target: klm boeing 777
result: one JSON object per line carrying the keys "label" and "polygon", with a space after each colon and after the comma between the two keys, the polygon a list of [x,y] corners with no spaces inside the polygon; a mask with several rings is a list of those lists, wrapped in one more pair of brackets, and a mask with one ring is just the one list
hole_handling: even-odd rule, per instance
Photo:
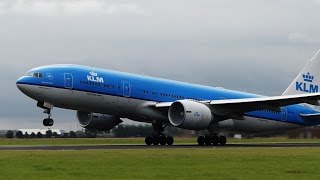
{"label": "klm boeing 777", "polygon": [[52,126],[54,122],[51,118],[51,114],[53,107],[76,110],[79,123],[84,128],[99,130],[109,130],[121,123],[123,117],[135,121],[153,124],[154,134],[145,138],[146,145],[172,145],[174,141],[173,137],[164,135],[164,127],[171,126],[192,130],[208,130],[207,134],[198,137],[197,141],[199,145],[224,145],[227,141],[226,137],[220,135],[221,131],[259,134],[271,133],[320,124],[320,112],[312,107],[319,104],[320,96],[319,90],[320,78],[320,50],[299,74],[281,96],[270,97],[218,88],[192,84],[108,70],[76,65],[51,65],[34,68],[16,81],[17,86],[23,93],[36,101],[38,107],[43,108],[48,117],[42,121],[44,126]]}

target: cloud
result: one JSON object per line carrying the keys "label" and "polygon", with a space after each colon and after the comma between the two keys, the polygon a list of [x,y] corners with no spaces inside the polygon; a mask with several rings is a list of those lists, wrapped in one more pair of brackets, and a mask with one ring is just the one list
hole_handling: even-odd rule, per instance
{"label": "cloud", "polygon": [[313,37],[308,34],[304,33],[297,32],[293,32],[288,35],[288,39],[292,42],[297,43],[320,43],[320,38],[318,37]]}
{"label": "cloud", "polygon": [[25,15],[40,16],[92,16],[115,15],[128,15],[126,14],[135,15],[144,15],[144,9],[136,4],[129,2],[113,2],[101,0],[44,0],[17,0],[12,2],[0,3],[0,12],[9,14]]}
{"label": "cloud", "polygon": [[4,2],[0,2],[0,15],[3,14],[5,14],[5,8],[6,10],[5,6],[5,3]]}

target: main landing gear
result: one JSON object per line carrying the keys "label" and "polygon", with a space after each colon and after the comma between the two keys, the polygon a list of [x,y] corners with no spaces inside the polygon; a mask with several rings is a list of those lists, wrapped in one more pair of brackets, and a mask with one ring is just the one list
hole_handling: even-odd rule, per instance
{"label": "main landing gear", "polygon": [[198,145],[202,146],[207,145],[207,146],[214,145],[212,146],[219,145],[225,145],[227,141],[226,137],[224,136],[218,136],[215,134],[208,134],[210,135],[200,136],[199,136],[197,140],[198,144]]}
{"label": "main landing gear", "polygon": [[38,102],[37,105],[39,107],[45,109],[43,113],[47,114],[49,116],[43,120],[43,125],[46,126],[53,126],[54,122],[54,121],[51,117],[51,113],[53,106],[50,104],[42,102]]}
{"label": "main landing gear", "polygon": [[149,136],[145,138],[145,141],[146,145],[159,145],[159,144],[163,146],[165,145],[169,145],[169,146],[173,144],[174,140],[172,136],[168,136],[166,137],[163,133],[165,127],[160,123],[152,123],[154,131],[155,129],[155,134],[153,136]]}

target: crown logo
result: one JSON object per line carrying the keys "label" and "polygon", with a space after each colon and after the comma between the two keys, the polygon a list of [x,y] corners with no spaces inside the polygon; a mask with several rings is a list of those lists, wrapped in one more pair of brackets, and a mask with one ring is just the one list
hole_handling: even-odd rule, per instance
{"label": "crown logo", "polygon": [[98,76],[98,74],[93,71],[92,70],[89,74],[92,76]]}
{"label": "crown logo", "polygon": [[309,72],[306,74],[301,75],[303,76],[305,82],[312,82],[314,78],[314,76],[312,76]]}

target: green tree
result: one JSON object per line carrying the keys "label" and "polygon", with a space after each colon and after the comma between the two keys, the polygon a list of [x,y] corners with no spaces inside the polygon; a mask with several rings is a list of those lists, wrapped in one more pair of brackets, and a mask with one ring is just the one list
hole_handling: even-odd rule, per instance
{"label": "green tree", "polygon": [[24,138],[29,138],[29,134],[26,132],[25,131]]}
{"label": "green tree", "polygon": [[7,138],[13,138],[14,134],[15,133],[11,130],[9,130],[8,132],[7,130],[6,137]]}
{"label": "green tree", "polygon": [[151,135],[153,131],[152,127],[148,125],[144,126],[140,125],[141,126],[129,125],[123,125],[119,124],[115,129],[114,127],[113,132],[116,138],[117,137],[142,137],[146,136]]}
{"label": "green tree", "polygon": [[23,138],[23,134],[22,131],[17,131],[16,133],[16,137],[19,138]]}
{"label": "green tree", "polygon": [[32,132],[30,137],[33,138],[37,137],[35,136],[37,135],[33,132]]}
{"label": "green tree", "polygon": [[77,137],[74,131],[70,131],[69,134],[70,138],[76,138]]}
{"label": "green tree", "polygon": [[53,132],[52,135],[53,137],[57,138],[58,136],[57,132]]}
{"label": "green tree", "polygon": [[51,138],[52,136],[52,132],[53,131],[49,130],[47,131],[46,132],[46,138]]}
{"label": "green tree", "polygon": [[36,138],[42,138],[43,136],[41,132],[38,132],[36,136],[38,137]]}
{"label": "green tree", "polygon": [[93,130],[85,129],[85,133],[87,138],[96,138],[98,131],[97,130]]}

